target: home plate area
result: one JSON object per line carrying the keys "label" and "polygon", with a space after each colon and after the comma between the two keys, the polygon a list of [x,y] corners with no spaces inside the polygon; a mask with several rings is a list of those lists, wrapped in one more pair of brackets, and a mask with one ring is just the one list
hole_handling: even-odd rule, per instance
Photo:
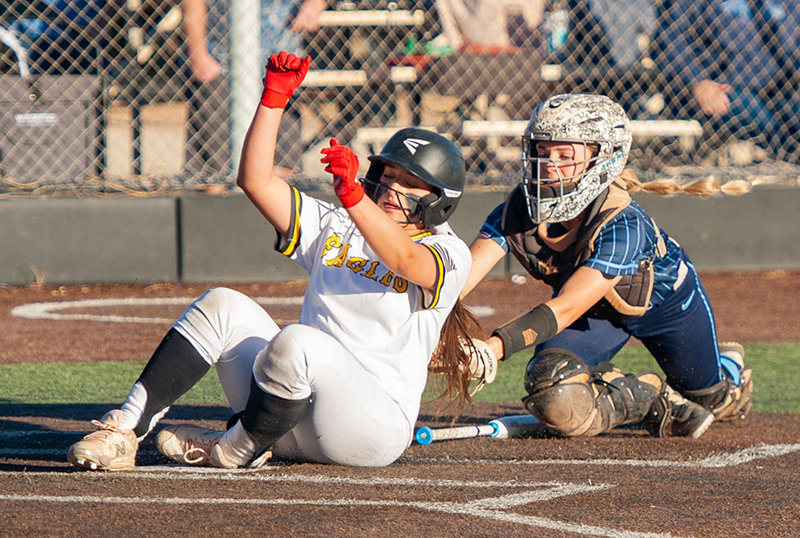
{"label": "home plate area", "polygon": [[[70,420],[59,423],[60,431],[31,428],[21,416],[13,417],[14,427],[0,431],[0,515],[4,522],[2,536],[126,536],[144,534],[206,536],[569,536],[660,537],[796,536],[795,522],[800,520],[798,465],[800,421],[794,415],[754,414],[744,422],[716,424],[700,439],[653,439],[634,429],[621,429],[593,439],[556,439],[544,434],[532,438],[499,440],[485,437],[412,445],[397,463],[380,469],[273,462],[263,469],[234,471],[173,465],[156,452],[152,439],[142,442],[135,471],[110,473],[73,470],[65,461],[66,448],[84,433],[85,424]],[[469,421],[480,421],[513,407],[478,403]],[[193,409],[188,406],[175,414],[217,414],[218,407]],[[221,420],[204,420],[205,426],[222,427]],[[163,421],[167,424],[182,422],[182,418]],[[757,429],[762,440],[752,438]]]}

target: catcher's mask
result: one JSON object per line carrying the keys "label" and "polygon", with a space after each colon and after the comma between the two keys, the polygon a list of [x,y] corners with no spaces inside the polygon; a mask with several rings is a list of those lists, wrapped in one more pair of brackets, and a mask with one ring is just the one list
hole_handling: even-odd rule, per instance
{"label": "catcher's mask", "polygon": [[[368,157],[371,163],[363,182],[366,193],[373,201],[377,201],[386,190],[406,199],[406,216],[408,222],[419,215],[419,221],[428,228],[444,223],[455,210],[463,192],[465,180],[465,163],[462,153],[456,145],[437,133],[417,128],[405,128],[394,134],[384,146],[379,154]],[[396,191],[380,181],[387,163],[392,163],[403,168],[430,185],[431,193],[421,197]]]}
{"label": "catcher's mask", "polygon": [[[622,107],[605,96],[582,94],[565,94],[552,97],[536,107],[522,139],[523,187],[530,217],[536,223],[563,222],[577,217],[622,171],[626,163],[632,140],[629,121]],[[583,144],[588,159],[581,161],[559,161],[558,165],[583,164],[583,171],[570,177],[559,177],[555,179],[545,179],[541,177],[541,169],[551,160],[538,157],[537,143],[545,141]],[[590,146],[597,148],[596,152],[589,153]]]}

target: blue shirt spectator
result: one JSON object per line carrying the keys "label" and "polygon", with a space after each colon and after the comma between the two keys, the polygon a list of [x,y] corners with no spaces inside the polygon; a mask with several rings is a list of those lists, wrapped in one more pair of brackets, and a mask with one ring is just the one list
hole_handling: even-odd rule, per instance
{"label": "blue shirt spectator", "polygon": [[40,10],[22,10],[20,18],[9,21],[7,29],[14,34],[26,51],[32,74],[68,74],[87,73],[95,71],[93,64],[97,57],[99,48],[106,45],[107,41],[100,35],[105,23],[101,15],[108,4],[108,0],[40,0],[39,5]]}
{"label": "blue shirt spectator", "polygon": [[[712,124],[712,132],[724,127],[736,138],[755,139],[775,152],[778,158],[794,162],[798,160],[797,139],[800,126],[795,116],[800,110],[796,74],[800,69],[800,0],[665,0],[662,4],[655,50],[656,64],[678,96],[674,104],[678,113],[684,108],[692,115],[704,114]],[[680,88],[686,88],[687,92],[681,96]]]}

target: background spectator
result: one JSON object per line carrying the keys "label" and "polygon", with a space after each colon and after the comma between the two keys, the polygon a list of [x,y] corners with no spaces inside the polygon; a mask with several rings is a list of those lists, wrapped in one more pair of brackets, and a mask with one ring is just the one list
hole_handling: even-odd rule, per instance
{"label": "background spectator", "polygon": [[499,52],[513,50],[520,47],[530,46],[530,40],[543,21],[544,0],[436,0],[436,8],[444,34],[453,48],[465,52]]}
{"label": "background spectator", "polygon": [[[646,103],[653,88],[647,54],[656,23],[656,9],[652,0],[566,0],[562,2],[553,2],[548,11],[547,23],[551,36],[551,56],[547,62],[566,65],[569,70],[577,73],[582,81],[576,90],[608,95],[618,102],[633,119],[640,118],[651,113]],[[568,27],[560,31],[567,33],[557,40],[559,14],[567,10]]]}
{"label": "background spectator", "polygon": [[[229,87],[229,45],[230,29],[229,12],[230,0],[183,0],[184,28],[191,80],[188,89],[187,99],[190,105],[190,127],[187,151],[187,172],[193,176],[212,177],[229,177],[231,172],[231,145]],[[262,66],[271,54],[284,50],[298,54],[302,53],[302,30],[313,31],[318,29],[319,16],[327,6],[327,0],[260,0],[261,24],[261,46]],[[290,166],[299,162],[303,149],[289,142],[300,139],[299,117],[288,110],[281,128],[285,141],[276,156],[276,164]],[[279,173],[286,175],[291,172],[287,168],[277,168]]]}
{"label": "background spectator", "polygon": [[800,58],[797,51],[800,46],[800,2],[796,0],[665,0],[662,7],[655,52],[657,66],[676,93],[673,103],[673,111],[677,116],[685,109],[686,114],[707,120],[707,130],[715,134],[750,140],[771,150],[781,160],[798,163],[797,141],[800,125],[796,117],[800,107],[797,73],[800,66]]}

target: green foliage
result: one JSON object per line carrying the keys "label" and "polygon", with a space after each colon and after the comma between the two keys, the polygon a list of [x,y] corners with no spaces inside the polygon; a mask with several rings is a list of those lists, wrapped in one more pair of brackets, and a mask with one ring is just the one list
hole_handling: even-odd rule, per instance
{"label": "green foliage", "polygon": [[[0,365],[0,403],[80,403],[84,404],[122,402],[144,366],[143,361],[122,361],[116,362]],[[746,345],[746,361],[754,370],[754,409],[763,412],[800,412],[800,392],[796,388],[800,375],[800,345],[792,343]],[[524,371],[531,352],[521,352],[501,364],[496,381],[477,394],[474,399],[479,402],[518,403],[526,395],[523,384]],[[646,370],[661,371],[652,357],[642,346],[626,346],[613,362],[625,373],[636,373]],[[225,403],[226,399],[213,369],[198,384],[179,400],[180,403]],[[428,391],[424,399],[430,399],[435,395]]]}

